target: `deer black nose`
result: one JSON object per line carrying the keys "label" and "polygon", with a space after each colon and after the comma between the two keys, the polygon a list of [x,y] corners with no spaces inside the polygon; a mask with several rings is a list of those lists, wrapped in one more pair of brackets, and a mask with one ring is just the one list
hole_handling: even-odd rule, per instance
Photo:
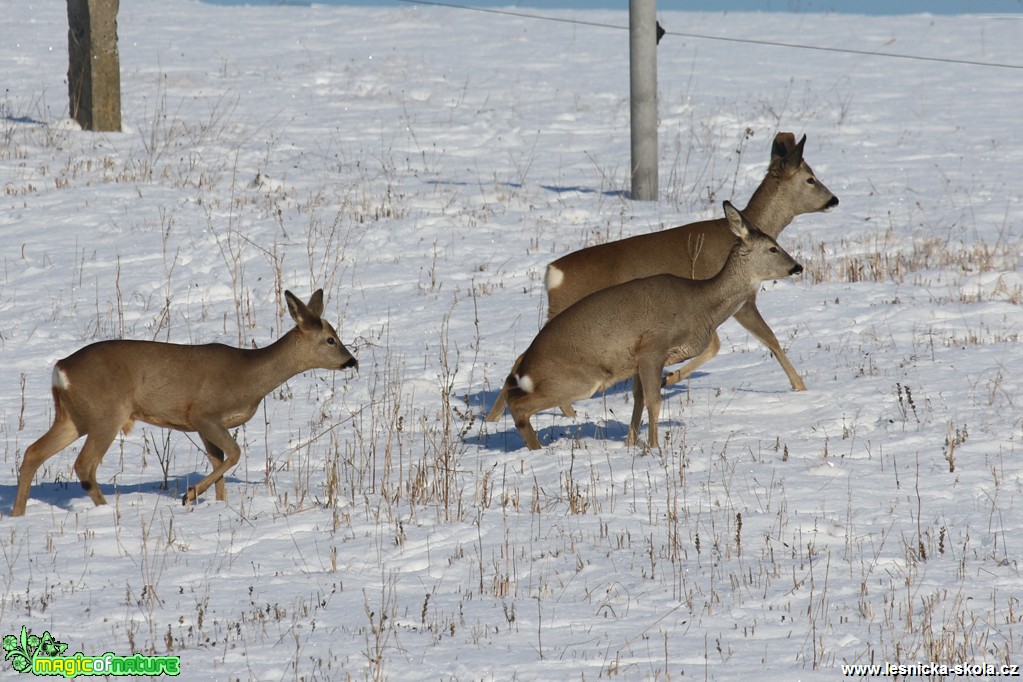
{"label": "deer black nose", "polygon": [[827,203],[825,207],[826,209],[830,209],[835,207],[839,205],[839,200],[836,196],[832,196],[832,197]]}
{"label": "deer black nose", "polygon": [[343,364],[341,366],[342,369],[346,369],[350,368],[354,369],[358,369],[358,361],[353,357]]}
{"label": "deer black nose", "polygon": [[803,272],[803,265],[796,263],[790,271],[789,275],[797,275]]}

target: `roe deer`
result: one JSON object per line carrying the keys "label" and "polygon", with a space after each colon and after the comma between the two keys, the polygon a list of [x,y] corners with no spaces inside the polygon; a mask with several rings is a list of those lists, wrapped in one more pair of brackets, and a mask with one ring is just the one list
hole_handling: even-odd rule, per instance
{"label": "roe deer", "polygon": [[294,375],[315,368],[332,369],[357,368],[358,363],[338,338],[335,329],[321,318],[324,294],[320,288],[305,305],[290,292],[285,292],[288,309],[297,326],[268,347],[257,349],[240,349],[220,344],[186,345],[146,341],[112,340],[94,343],[57,362],[53,371],[54,422],[50,429],[26,450],[20,470],[12,515],[24,515],[34,474],[46,460],[85,434],[86,440],[73,466],[82,486],[97,506],[107,503],[96,481],[96,470],[119,431],[127,433],[136,420],[185,432],[198,432],[214,470],[186,492],[182,502],[188,504],[215,484],[216,500],[227,500],[223,475],[240,461],[240,447],[227,430],[248,422],[265,396]]}
{"label": "roe deer", "polygon": [[[589,247],[566,255],[548,264],[545,280],[548,297],[548,321],[585,296],[596,291],[637,278],[664,273],[696,279],[708,279],[721,269],[735,241],[726,219],[717,218]],[[797,144],[793,133],[779,132],[773,141],[770,164],[766,175],[743,211],[744,217],[775,240],[796,215],[829,210],[840,202],[817,178],[803,157],[806,135]],[[757,309],[755,291],[733,316],[772,352],[785,371],[794,391],[806,390],[805,384],[784,353],[775,335]],[[687,377],[700,366],[715,356],[721,347],[717,332],[711,335],[707,347],[685,366],[667,377],[664,385],[671,385]],[[485,420],[496,421],[502,414],[506,400],[502,391]],[[573,413],[570,405],[561,407],[568,416]],[[681,358],[673,357],[667,364],[679,363]]]}
{"label": "roe deer", "polygon": [[647,405],[650,447],[658,447],[657,426],[661,402],[661,374],[666,362],[673,357],[687,358],[702,352],[716,328],[749,299],[763,281],[801,273],[802,267],[772,239],[747,221],[728,201],[723,202],[729,231],[736,237],[720,273],[709,279],[698,280],[665,274],[636,279],[590,294],[553,318],[539,332],[503,385],[515,425],[530,450],[542,447],[528,419],[539,411],[587,397],[633,375],[634,408],[627,441],[630,445],[636,442],[644,401]]}

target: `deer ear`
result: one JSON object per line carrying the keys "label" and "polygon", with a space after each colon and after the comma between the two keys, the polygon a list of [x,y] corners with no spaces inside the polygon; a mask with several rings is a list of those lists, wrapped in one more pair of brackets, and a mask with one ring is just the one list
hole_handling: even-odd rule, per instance
{"label": "deer ear", "polygon": [[[317,294],[313,294],[308,305],[301,301],[289,291],[285,291],[285,297],[291,317],[299,327],[303,328],[315,323],[319,323],[319,316],[313,307],[317,300]],[[322,290],[319,290],[319,307],[322,312]]]}
{"label": "deer ear", "polygon": [[740,212],[727,200],[724,200],[723,206],[730,230],[739,240],[746,241],[749,237],[749,231],[745,221]]}
{"label": "deer ear", "polygon": [[802,162],[805,143],[806,141],[806,136],[805,134],[789,153],[786,160],[790,166],[797,166]]}
{"label": "deer ear", "polygon": [[806,140],[805,134],[797,144],[794,137],[791,133],[779,133],[775,140],[772,150],[772,157],[769,172],[778,176],[786,177],[798,170],[803,162],[803,151]]}
{"label": "deer ear", "polygon": [[791,150],[796,146],[796,142],[794,134],[790,132],[779,132],[776,136],[772,146],[772,161],[786,157]]}
{"label": "deer ear", "polygon": [[310,298],[307,304],[307,306],[312,313],[317,317],[321,317],[323,312],[324,305],[323,300],[323,292],[322,288],[315,291]]}

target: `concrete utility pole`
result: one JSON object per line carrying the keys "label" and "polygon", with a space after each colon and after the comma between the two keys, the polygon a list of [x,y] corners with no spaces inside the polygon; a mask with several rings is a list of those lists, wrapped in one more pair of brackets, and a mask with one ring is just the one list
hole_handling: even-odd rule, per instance
{"label": "concrete utility pole", "polygon": [[635,200],[658,200],[657,91],[656,60],[657,33],[656,0],[629,0],[630,20],[631,162],[631,198]]}
{"label": "concrete utility pole", "polygon": [[70,114],[84,130],[99,131],[121,131],[121,120],[119,57],[116,28],[116,16],[119,9],[119,0],[67,0],[69,61],[68,80]]}

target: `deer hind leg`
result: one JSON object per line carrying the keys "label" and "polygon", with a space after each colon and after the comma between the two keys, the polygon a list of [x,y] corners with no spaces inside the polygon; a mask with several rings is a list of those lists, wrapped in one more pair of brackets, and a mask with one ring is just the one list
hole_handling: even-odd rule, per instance
{"label": "deer hind leg", "polygon": [[124,421],[120,420],[97,425],[90,426],[86,440],[74,464],[74,469],[83,489],[87,492],[96,506],[105,505],[106,501],[96,481],[96,472],[101,461],[123,425]]}
{"label": "deer hind leg", "polygon": [[[205,436],[200,434],[208,458],[211,464],[213,471],[225,462],[225,455],[224,451]],[[217,479],[214,485],[216,499],[220,501],[226,501],[226,485],[222,477]]]}
{"label": "deer hind leg", "polygon": [[805,391],[806,387],[802,379],[783,351],[775,335],[763,318],[756,306],[755,299],[751,299],[734,316],[736,320],[770,350],[785,372],[794,391]]}
{"label": "deer hind leg", "polygon": [[504,410],[507,403],[506,390],[503,386],[491,409],[485,417],[485,422],[495,422],[499,420],[504,411]]}
{"label": "deer hind leg", "polygon": [[[227,457],[218,461],[212,471],[198,483],[194,486],[188,488],[183,498],[183,504],[194,501],[212,485],[223,486],[223,478],[227,471],[236,466],[240,459],[240,447],[225,427],[211,420],[206,420],[196,424],[198,433],[205,443],[209,442]],[[211,462],[215,462],[213,456],[207,449],[207,455]],[[226,488],[222,499],[226,500]],[[218,488],[217,500],[221,499]]]}
{"label": "deer hind leg", "polygon": [[713,331],[709,345],[698,355],[692,358],[684,365],[674,372],[666,376],[662,382],[664,387],[671,386],[691,376],[697,369],[717,355],[721,346],[720,339],[716,331]]}
{"label": "deer hind leg", "polygon": [[533,451],[541,448],[540,442],[530,422],[530,418],[535,414],[543,410],[552,408],[558,405],[561,396],[551,396],[539,391],[531,393],[525,393],[516,388],[509,393],[509,408],[516,427],[528,448]]}
{"label": "deer hind leg", "polygon": [[[508,402],[507,383],[502,388],[491,409],[485,417],[485,422],[495,422],[499,420],[503,413]],[[572,417],[576,416],[576,412],[569,401],[559,406],[563,414],[568,417]],[[517,374],[520,365],[522,360],[522,354],[516,358],[510,374]]]}
{"label": "deer hind leg", "polygon": [[[491,409],[485,417],[485,422],[495,422],[499,420],[503,413],[507,404],[508,394],[507,396],[508,388],[507,382],[505,382],[495,401]],[[516,374],[522,360],[522,354],[516,358],[511,370],[511,374]]]}
{"label": "deer hind leg", "polygon": [[542,446],[535,431],[532,426],[529,420],[530,416],[522,415],[518,415],[514,417],[515,425],[522,439],[529,450],[539,450]]}
{"label": "deer hind leg", "polygon": [[12,511],[12,516],[19,516],[24,515],[28,500],[32,481],[39,467],[48,459],[65,448],[83,435],[63,410],[58,406],[58,415],[49,430],[29,447],[25,452],[19,472],[17,491]]}
{"label": "deer hind leg", "polygon": [[513,418],[515,426],[528,449],[537,450],[542,447],[537,435],[530,422],[531,416],[544,409],[551,407],[555,404],[549,401],[543,401],[542,397],[535,394],[521,394],[521,396],[512,396],[509,400],[509,409]]}

